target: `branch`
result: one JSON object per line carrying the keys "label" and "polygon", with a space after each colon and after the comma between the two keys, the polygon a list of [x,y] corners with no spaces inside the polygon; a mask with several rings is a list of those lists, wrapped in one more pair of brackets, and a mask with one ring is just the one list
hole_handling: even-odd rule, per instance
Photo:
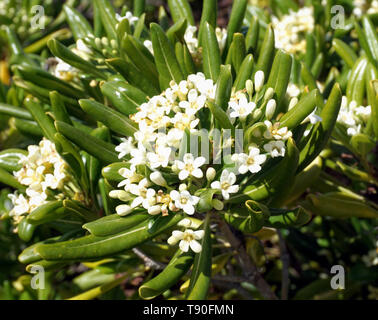
{"label": "branch", "polygon": [[132,251],[141,259],[142,259],[146,266],[156,270],[160,270],[164,269],[166,265],[157,261],[153,260],[152,258],[148,256],[139,249],[135,248],[133,248]]}
{"label": "branch", "polygon": [[287,300],[288,298],[289,285],[290,281],[289,276],[289,270],[290,258],[287,249],[286,244],[281,232],[277,229],[277,233],[279,237],[279,243],[281,255],[282,265],[282,278],[281,299],[283,300]]}
{"label": "branch", "polygon": [[229,225],[222,219],[218,219],[220,229],[226,237],[235,251],[237,252],[237,257],[245,278],[249,279],[249,282],[252,282],[259,291],[264,298],[271,300],[277,300],[276,296],[268,284],[263,278],[255,265],[251,260],[244,247],[243,243],[234,235],[230,229]]}

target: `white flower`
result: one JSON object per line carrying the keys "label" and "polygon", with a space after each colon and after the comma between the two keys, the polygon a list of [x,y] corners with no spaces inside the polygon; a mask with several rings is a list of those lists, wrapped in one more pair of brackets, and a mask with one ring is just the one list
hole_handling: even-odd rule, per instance
{"label": "white flower", "polygon": [[298,97],[300,93],[300,90],[298,86],[293,83],[289,83],[287,90],[287,92],[290,98],[291,97]]}
{"label": "white flower", "polygon": [[18,195],[14,194],[9,194],[9,198],[10,198],[13,204],[13,207],[10,213],[10,215],[14,216],[12,215],[20,216],[26,213],[29,213],[30,211],[30,206],[28,200],[22,194]]}
{"label": "white flower", "polygon": [[225,47],[227,39],[227,29],[223,28],[216,27],[215,32],[219,47],[221,53],[222,53]]}
{"label": "white flower", "polygon": [[305,118],[302,122],[303,123],[309,122],[314,125],[315,124],[322,121],[322,118],[320,116],[316,115],[316,108],[315,108],[312,113]]}
{"label": "white flower", "polygon": [[143,145],[143,144],[139,142],[138,144],[138,148],[135,148],[130,151],[131,158],[129,162],[134,166],[142,164],[145,164],[147,159],[147,153],[146,149]]}
{"label": "white flower", "polygon": [[147,159],[149,163],[149,166],[153,169],[155,169],[161,166],[162,167],[167,167],[170,159],[172,149],[168,147],[159,147],[157,148],[156,149],[156,153],[154,152],[148,152],[147,155]]}
{"label": "white flower", "polygon": [[272,18],[272,23],[274,28],[275,34],[275,44],[277,48],[282,49],[289,53],[293,53],[304,52],[306,48],[306,40],[305,35],[308,33],[312,33],[315,25],[313,11],[313,7],[304,7],[296,11],[289,10],[289,14],[282,16],[280,20],[274,16]]}
{"label": "white flower", "polygon": [[221,190],[222,195],[225,200],[228,200],[230,197],[230,193],[237,193],[239,190],[239,186],[234,184],[236,181],[236,177],[234,173],[230,172],[226,169],[224,171],[223,169],[220,179],[220,181],[215,181],[211,183],[211,188],[219,190]]}
{"label": "white flower", "polygon": [[284,157],[285,153],[285,143],[282,141],[270,141],[270,142],[264,145],[264,150],[268,152],[273,158],[278,157]]}
{"label": "white flower", "polygon": [[202,248],[201,244],[196,240],[201,240],[204,236],[204,230],[200,230],[194,231],[191,229],[186,229],[184,232],[176,230],[172,232],[172,236],[167,240],[168,244],[173,245],[180,241],[179,246],[180,250],[184,251],[182,252],[187,252],[190,248],[196,253],[197,253],[201,252]]}
{"label": "white flower", "polygon": [[76,75],[76,71],[78,71],[70,65],[59,58],[55,58],[58,62],[54,70],[54,74],[56,77],[65,81],[72,81]]}
{"label": "white flower", "polygon": [[134,16],[133,16],[132,12],[128,11],[125,14],[125,16],[120,16],[117,12],[116,14],[116,18],[118,22],[120,22],[125,19],[127,19],[130,23],[131,25],[138,21],[139,18]]}
{"label": "white flower", "polygon": [[229,107],[233,110],[230,114],[231,119],[232,118],[236,118],[238,117],[242,119],[242,120],[246,118],[255,109],[256,105],[254,102],[248,102],[248,101],[245,95],[244,94],[239,97],[238,102],[234,101],[236,100],[231,101],[228,103]]}
{"label": "white flower", "polygon": [[197,157],[195,160],[193,155],[189,153],[186,153],[183,158],[183,161],[177,160],[176,159],[175,163],[179,171],[179,178],[180,180],[184,180],[190,176],[192,176],[196,178],[201,178],[203,177],[203,173],[201,169],[200,168],[206,161],[207,160],[203,157]]}
{"label": "white flower", "polygon": [[197,30],[198,29],[194,26],[189,25],[185,31],[184,35],[184,39],[187,45],[189,52],[192,54],[196,53],[198,49],[198,40],[195,36],[195,34]]}
{"label": "white flower", "polygon": [[126,192],[128,189],[129,185],[134,184],[132,183],[139,182],[143,178],[140,174],[136,173],[136,167],[134,166],[130,166],[130,169],[126,168],[122,168],[118,170],[118,173],[126,180],[122,180],[117,186],[118,187],[123,187],[124,185]]}
{"label": "white flower", "polygon": [[142,205],[145,209],[149,209],[152,206],[156,204],[156,192],[153,188],[148,188],[149,184],[148,180],[145,178],[140,181],[138,185],[134,184],[131,184],[128,189],[129,189],[129,192],[137,196],[131,203],[131,207],[134,208],[140,205]]}
{"label": "white flower", "polygon": [[131,150],[135,148],[134,145],[133,141],[133,137],[128,137],[130,138],[121,138],[121,142],[122,141],[117,147],[116,145],[115,151],[119,153],[118,158],[120,159],[129,154],[130,154]]}
{"label": "white flower", "polygon": [[176,208],[181,209],[186,213],[190,215],[194,214],[195,210],[194,206],[199,202],[199,197],[191,195],[187,190],[184,190],[179,192],[175,190],[174,190],[170,192],[170,196],[173,201]]}
{"label": "white flower", "polygon": [[237,154],[232,155],[232,160],[236,162],[238,165],[238,169],[239,173],[244,174],[248,171],[252,173],[256,173],[260,171],[261,169],[261,164],[263,164],[266,160],[266,155],[260,155],[260,151],[259,148],[254,147],[250,147],[249,149],[249,153],[248,155],[243,153]]}
{"label": "white flower", "polygon": [[265,119],[264,123],[267,128],[267,129],[264,133],[264,137],[267,139],[271,139],[273,138],[277,140],[286,140],[292,136],[292,132],[287,129],[289,128],[285,127],[279,128],[280,124],[281,123],[277,122],[273,124],[269,121]]}

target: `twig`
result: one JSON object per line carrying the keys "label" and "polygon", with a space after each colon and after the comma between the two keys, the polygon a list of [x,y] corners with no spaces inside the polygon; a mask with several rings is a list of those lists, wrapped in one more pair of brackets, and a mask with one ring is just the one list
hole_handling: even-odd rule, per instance
{"label": "twig", "polygon": [[288,298],[288,294],[290,281],[289,276],[289,270],[290,258],[287,249],[286,244],[281,232],[277,229],[277,233],[279,237],[279,243],[281,256],[282,266],[282,280],[281,295],[281,299],[283,300],[287,300]]}
{"label": "twig", "polygon": [[157,261],[153,260],[152,258],[148,256],[139,249],[135,248],[132,249],[132,250],[137,256],[143,260],[146,266],[156,270],[160,270],[164,269],[166,265]]}
{"label": "twig", "polygon": [[272,300],[277,300],[277,298],[266,281],[262,277],[257,268],[252,262],[244,247],[242,242],[233,234],[228,225],[224,220],[220,219],[218,221],[220,229],[226,237],[234,249],[237,253],[237,257],[245,278],[249,279],[249,282],[252,282],[259,291],[264,298]]}

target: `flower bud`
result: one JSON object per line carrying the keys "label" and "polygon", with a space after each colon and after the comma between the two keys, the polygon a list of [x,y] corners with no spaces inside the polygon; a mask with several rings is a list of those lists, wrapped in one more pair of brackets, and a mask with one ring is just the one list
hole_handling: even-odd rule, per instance
{"label": "flower bud", "polygon": [[206,172],[206,177],[209,182],[213,181],[215,177],[216,174],[216,170],[214,168],[210,167],[209,167]]}
{"label": "flower bud", "polygon": [[253,113],[253,119],[258,119],[262,114],[262,113],[261,109],[256,109]]}
{"label": "flower bud", "polygon": [[148,208],[148,213],[151,215],[156,215],[160,213],[161,213],[161,207],[159,205],[155,205]]}
{"label": "flower bud", "polygon": [[160,171],[155,171],[150,174],[150,180],[157,185],[165,187],[167,186],[167,183]]}
{"label": "flower bud", "polygon": [[116,207],[116,211],[118,215],[123,216],[127,215],[131,213],[133,209],[131,206],[124,204],[122,205],[120,205]]}
{"label": "flower bud", "polygon": [[253,84],[252,80],[248,79],[245,84],[246,89],[249,96],[252,97],[253,93]]}
{"label": "flower bud", "polygon": [[266,90],[264,97],[264,100],[269,100],[273,97],[274,93],[274,89],[270,87]]}
{"label": "flower bud", "polygon": [[180,192],[186,190],[187,190],[187,185],[183,183],[184,184],[180,184],[179,186],[179,190]]}
{"label": "flower bud", "polygon": [[267,104],[265,113],[266,119],[270,120],[273,116],[275,112],[276,108],[276,101],[274,99],[270,99]]}
{"label": "flower bud", "polygon": [[191,226],[192,222],[189,218],[185,218],[179,222],[178,225],[179,226],[186,227],[184,228],[189,228]]}
{"label": "flower bud", "polygon": [[122,201],[128,201],[132,198],[129,193],[123,190],[113,190],[109,192],[109,196],[112,198],[121,200]]}
{"label": "flower bud", "polygon": [[265,76],[263,71],[260,70],[256,72],[254,77],[255,87],[256,92],[259,92],[263,86],[264,84],[264,80]]}
{"label": "flower bud", "polygon": [[213,199],[212,202],[213,207],[217,210],[220,211],[218,210],[223,210],[224,206],[223,202],[217,199]]}

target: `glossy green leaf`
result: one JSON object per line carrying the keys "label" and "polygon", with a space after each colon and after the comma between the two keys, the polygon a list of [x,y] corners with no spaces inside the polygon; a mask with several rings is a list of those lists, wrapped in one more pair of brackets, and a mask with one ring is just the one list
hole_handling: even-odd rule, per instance
{"label": "glossy green leaf", "polygon": [[147,101],[147,95],[142,91],[136,87],[121,81],[109,81],[101,84],[101,90],[104,95],[108,98],[111,103],[117,110],[126,115],[134,114],[140,106],[143,103]]}
{"label": "glossy green leaf", "polygon": [[136,212],[129,215],[122,217],[117,214],[112,214],[108,216],[103,217],[92,222],[87,223],[83,225],[83,228],[87,230],[92,234],[96,236],[106,236],[116,234],[122,232],[131,228],[152,217],[148,213],[144,212]]}
{"label": "glossy green leaf", "polygon": [[206,78],[211,79],[216,82],[218,78],[220,70],[221,60],[219,48],[217,39],[213,27],[209,23],[205,23],[204,30],[202,37],[203,49],[202,53],[203,59],[203,70]]}
{"label": "glossy green leaf", "polygon": [[100,121],[106,125],[109,129],[115,132],[125,136],[132,136],[137,131],[136,126],[129,118],[115,110],[100,103],[93,100],[87,99],[83,99],[79,101],[79,103],[82,109],[92,117],[98,121]]}
{"label": "glossy green leaf", "polygon": [[79,129],[73,127],[63,122],[57,121],[55,123],[56,128],[59,132],[88,153],[102,161],[106,164],[107,163],[118,162],[118,157],[115,151],[115,147],[112,143],[105,142]]}
{"label": "glossy green leaf", "polygon": [[84,260],[102,257],[128,250],[146,241],[155,237],[159,234],[172,226],[176,225],[182,218],[181,215],[176,214],[165,218],[165,223],[155,232],[151,234],[148,230],[148,221],[143,222],[132,228],[114,235],[103,237],[99,237],[91,235],[69,241],[53,244],[44,244],[37,246],[35,250],[46,260]]}
{"label": "glossy green leaf", "polygon": [[193,252],[191,251],[184,253],[178,250],[169,263],[162,272],[152,279],[143,284],[139,288],[139,293],[140,297],[147,300],[152,299],[156,297],[164,292],[174,285],[186,274],[193,262]]}
{"label": "glossy green leaf", "polygon": [[173,48],[161,27],[155,23],[151,23],[150,30],[151,28],[151,37],[156,65],[159,75],[159,80],[161,89],[166,89],[169,85],[170,81],[173,80],[177,83],[184,79],[179,65],[174,52]]}

